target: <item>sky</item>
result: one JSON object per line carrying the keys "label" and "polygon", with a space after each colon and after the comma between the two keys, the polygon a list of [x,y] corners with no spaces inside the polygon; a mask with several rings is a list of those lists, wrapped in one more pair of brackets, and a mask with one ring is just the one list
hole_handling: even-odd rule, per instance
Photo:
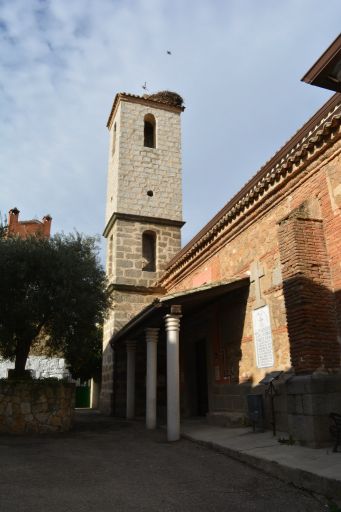
{"label": "sky", "polygon": [[146,81],[149,93],[165,90],[175,91],[184,98],[186,108],[182,116],[183,217],[186,222],[182,232],[184,246],[242,186],[331,96],[332,92],[302,83],[300,79],[339,33],[341,24],[341,0],[329,0],[322,5],[319,0],[0,0],[0,210],[2,217],[14,206],[18,207],[22,219],[41,218],[48,213],[53,217],[52,233],[76,231],[90,235],[101,234],[104,228],[108,150],[109,139],[106,124],[116,92],[143,94],[142,86]]}

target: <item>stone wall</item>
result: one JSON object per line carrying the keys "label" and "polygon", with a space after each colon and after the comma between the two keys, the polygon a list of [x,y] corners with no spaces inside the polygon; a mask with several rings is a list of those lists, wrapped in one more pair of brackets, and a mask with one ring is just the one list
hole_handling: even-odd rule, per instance
{"label": "stone wall", "polygon": [[[280,380],[275,383],[276,392],[274,403],[277,431],[291,438],[297,444],[316,448],[332,445],[332,440],[329,428],[332,423],[328,415],[332,412],[341,413],[341,374],[328,374],[294,375],[292,372],[281,376]],[[265,424],[267,428],[272,429],[272,416],[269,398],[265,391],[265,386],[259,385],[250,392],[263,395],[265,409]]]}
{"label": "stone wall", "polygon": [[103,350],[102,379],[100,405],[101,411],[107,414],[111,414],[113,407],[113,383],[114,361],[114,354],[109,342],[113,334],[117,332],[132,318],[140,311],[155,299],[155,295],[144,293],[137,293],[132,290],[126,290],[125,292],[115,289],[112,293],[114,306],[110,313],[109,318],[105,321],[103,329]]}
{"label": "stone wall", "polygon": [[[106,223],[110,218],[113,212],[117,212],[178,220],[182,220],[181,151],[181,140],[180,113],[163,108],[162,103],[155,107],[122,100],[112,124],[110,136],[112,140],[114,127],[116,122],[116,141],[114,154],[109,153],[109,163],[107,193],[107,204]],[[144,116],[151,113],[156,119],[156,148],[144,147]],[[146,195],[149,190],[153,191],[153,196]]]}
{"label": "stone wall", "polygon": [[329,429],[331,422],[328,415],[332,412],[341,413],[341,375],[319,375],[313,375],[295,376],[286,383],[287,406],[288,420],[288,431],[292,438],[300,444],[315,447],[320,447],[332,444]]}
{"label": "stone wall", "polygon": [[[103,341],[102,385],[100,402],[102,412],[109,413],[113,410],[113,376],[115,361],[109,341],[127,322],[155,299],[157,290],[151,289],[162,274],[168,262],[174,257],[181,247],[182,203],[181,164],[181,143],[180,108],[160,103],[146,103],[143,98],[121,99],[110,125],[110,134],[105,236],[107,240],[106,270],[113,292],[113,308],[104,326]],[[146,147],[144,139],[144,124],[146,114],[155,118],[155,147]],[[155,241],[155,252],[151,246],[143,252],[143,234]],[[121,364],[121,359],[117,360],[117,364]],[[148,271],[145,269],[152,262]]]}
{"label": "stone wall", "polygon": [[[69,378],[70,374],[66,366],[65,359],[61,358],[40,356],[29,356],[26,365],[26,369],[31,371],[32,378],[55,378],[60,379]],[[7,378],[8,370],[14,368],[14,362],[6,360],[0,360],[0,379]]]}
{"label": "stone wall", "polygon": [[[167,226],[149,222],[123,220],[119,219],[115,223],[110,234],[113,238],[113,245],[111,253],[112,262],[109,259],[109,252],[107,258],[107,269],[109,280],[118,284],[122,284],[138,286],[151,286],[161,274],[169,260],[180,250],[181,240],[180,228],[175,226]],[[155,233],[156,255],[156,267],[155,272],[149,271],[143,271],[142,236],[145,231]],[[112,275],[109,274],[109,268],[112,268]]]}
{"label": "stone wall", "polygon": [[63,382],[44,380],[24,380],[20,381],[0,380],[0,432],[20,434],[28,432],[37,432],[41,433],[54,432],[60,432],[69,430],[72,425],[74,410],[74,399],[75,389],[73,384]]}

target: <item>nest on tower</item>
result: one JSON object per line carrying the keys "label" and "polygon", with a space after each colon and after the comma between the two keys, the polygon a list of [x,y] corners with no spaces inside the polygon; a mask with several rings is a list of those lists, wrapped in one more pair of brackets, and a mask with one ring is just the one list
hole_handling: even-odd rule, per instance
{"label": "nest on tower", "polygon": [[180,95],[174,92],[168,91],[161,91],[159,92],[148,96],[148,99],[159,102],[178,107],[183,107],[184,100],[183,99]]}

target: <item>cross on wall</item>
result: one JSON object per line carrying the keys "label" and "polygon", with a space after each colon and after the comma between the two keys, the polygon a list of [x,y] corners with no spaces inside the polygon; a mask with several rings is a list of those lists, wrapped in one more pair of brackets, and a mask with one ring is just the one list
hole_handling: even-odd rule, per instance
{"label": "cross on wall", "polygon": [[260,279],[265,275],[263,265],[258,261],[254,261],[251,266],[250,273],[251,273],[250,278],[250,282],[255,284],[255,302],[254,309],[257,309],[265,305],[266,305],[266,303],[262,296],[261,287],[261,283]]}

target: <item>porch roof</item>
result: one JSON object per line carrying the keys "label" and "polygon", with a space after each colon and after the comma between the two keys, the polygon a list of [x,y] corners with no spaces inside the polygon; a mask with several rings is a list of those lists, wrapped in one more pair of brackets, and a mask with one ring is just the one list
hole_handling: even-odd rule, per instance
{"label": "porch roof", "polygon": [[208,284],[188,290],[166,295],[156,299],[128,322],[124,327],[114,334],[110,341],[112,348],[118,342],[123,339],[133,339],[141,333],[146,327],[157,327],[162,321],[164,316],[170,312],[171,306],[180,305],[182,310],[182,314],[187,314],[194,311],[203,306],[207,305],[230,292],[243,287],[249,286],[250,280],[249,276],[244,276],[236,279],[232,279]]}
{"label": "porch roof", "polygon": [[341,33],[315,63],[304,76],[301,80],[309,84],[328,89],[337,92],[341,92]]}

